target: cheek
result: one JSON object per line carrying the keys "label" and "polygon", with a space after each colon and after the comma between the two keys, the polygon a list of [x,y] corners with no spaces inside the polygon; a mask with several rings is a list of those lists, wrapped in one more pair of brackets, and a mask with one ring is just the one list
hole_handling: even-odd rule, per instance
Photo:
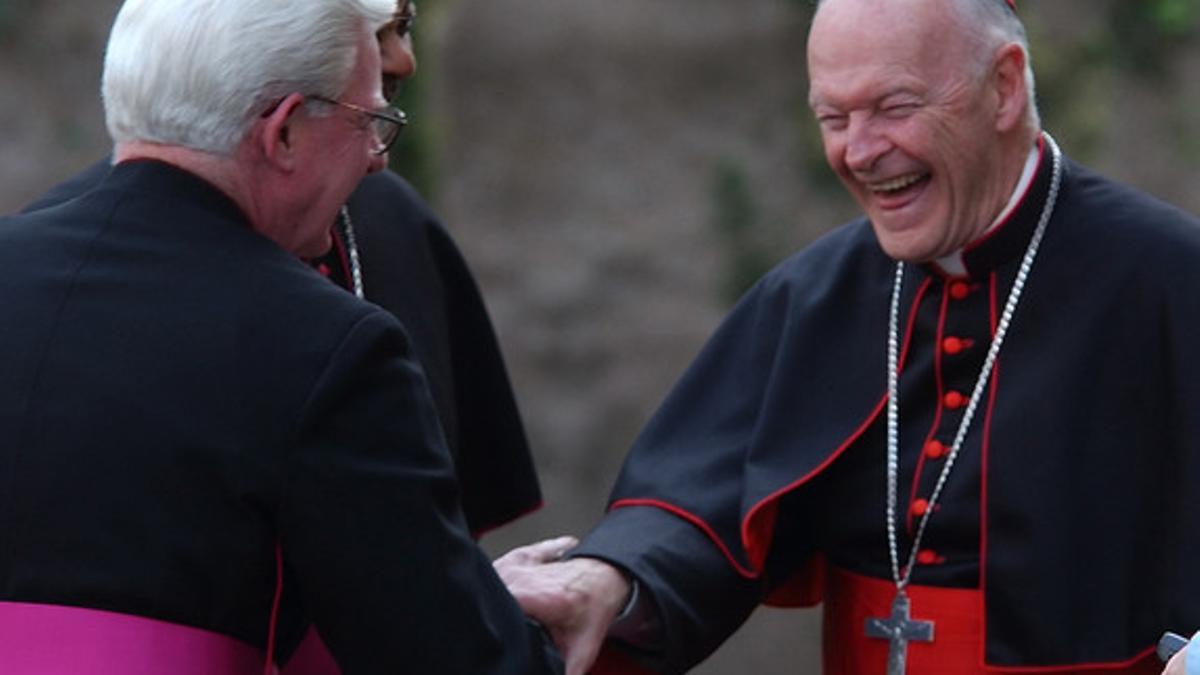
{"label": "cheek", "polygon": [[827,163],[832,170],[837,174],[842,175],[846,172],[844,160],[845,150],[845,144],[841,135],[836,133],[823,131],[821,135],[824,154]]}

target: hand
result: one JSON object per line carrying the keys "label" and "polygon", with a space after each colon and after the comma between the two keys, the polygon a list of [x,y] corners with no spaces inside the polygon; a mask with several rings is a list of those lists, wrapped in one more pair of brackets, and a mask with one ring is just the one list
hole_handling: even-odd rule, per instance
{"label": "hand", "polygon": [[1167,663],[1162,675],[1185,675],[1186,671],[1186,654],[1189,647],[1184,648],[1172,656],[1172,657]]}
{"label": "hand", "polygon": [[618,569],[597,559],[579,558],[559,562],[562,555],[579,542],[572,537],[559,537],[512,550],[494,562],[496,571],[526,613],[544,625],[566,660],[567,675],[584,675],[595,660],[610,624],[623,607],[630,592],[630,583]]}

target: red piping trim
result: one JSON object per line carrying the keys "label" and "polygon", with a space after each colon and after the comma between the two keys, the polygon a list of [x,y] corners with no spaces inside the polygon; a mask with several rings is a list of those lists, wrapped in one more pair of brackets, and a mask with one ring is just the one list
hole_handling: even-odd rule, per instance
{"label": "red piping trim", "polygon": [[932,284],[933,278],[931,277],[926,279],[919,288],[910,307],[910,313],[905,329],[905,334],[899,358],[898,367],[902,373],[906,363],[919,306],[922,301],[924,296]]}
{"label": "red piping trim", "polygon": [[[1000,361],[998,357],[991,373],[988,402],[984,417],[982,431],[981,450],[980,503],[979,581],[981,592],[981,638],[979,648],[979,663],[986,667],[986,645],[988,633],[986,579],[988,543],[988,468],[990,464],[990,444],[991,426],[998,387]],[[996,328],[998,323],[997,310],[997,275],[992,271],[989,281],[989,315],[990,331],[994,339]]]}
{"label": "red piping trim", "polygon": [[281,545],[278,541],[275,548],[276,568],[276,577],[275,590],[271,608],[266,648],[266,654],[264,668],[264,675],[275,675],[277,672],[274,665],[274,659],[275,645],[283,583],[283,562]]}
{"label": "red piping trim", "polygon": [[610,509],[637,506],[650,506],[665,510],[689,522],[703,531],[717,546],[738,573],[748,579],[755,579],[761,574],[761,570],[756,571],[745,568],[737,561],[714,530],[701,518],[681,508],[666,502],[653,499],[634,498],[618,500],[611,505]]}
{"label": "red piping trim", "polygon": [[471,532],[471,537],[477,541],[485,535],[509,524],[517,520],[540,510],[544,507],[544,501],[540,499],[537,503],[505,519],[504,521],[475,530]]}
{"label": "red piping trim", "polygon": [[[807,474],[770,494],[751,507],[742,522],[741,535],[743,545],[751,562],[761,564],[765,559],[769,541],[759,544],[752,539],[752,523],[766,507],[789,492],[801,486],[823,471],[834,461],[855,441],[861,436],[880,413],[886,404],[887,396],[886,391],[866,419],[860,424],[858,428],[831,453],[828,458]],[[924,296],[932,284],[933,277],[929,277],[919,287],[910,306],[909,316],[906,325],[897,367],[902,373],[908,355],[918,310]]]}
{"label": "red piping trim", "polygon": [[353,291],[353,277],[346,247],[339,230],[335,225],[331,229],[331,238],[338,255],[338,259],[341,266],[341,275],[347,289]]}
{"label": "red piping trim", "polygon": [[1024,204],[1037,181],[1036,177],[1042,166],[1044,160],[1046,147],[1044,137],[1038,136],[1038,160],[1034,171],[1033,178],[1026,187],[1018,201],[1002,222],[991,228],[981,237],[977,240],[969,243],[963,249],[964,253],[978,248],[1009,224]]}
{"label": "red piping trim", "polygon": [[[939,426],[943,412],[942,401],[945,393],[944,380],[942,373],[942,357],[943,353],[941,346],[945,331],[945,324],[949,303],[949,284],[952,282],[948,279],[943,281],[943,292],[938,321],[935,333],[934,354],[935,379],[937,396],[933,421],[930,429],[927,433],[919,453],[913,477],[908,505],[911,505],[917,497],[920,481],[926,462],[925,448],[933,439]],[[906,515],[906,526],[910,537],[914,532],[914,516],[910,507]]]}
{"label": "red piping trim", "polygon": [[984,669],[1007,675],[1015,673],[1043,673],[1047,674],[1062,673],[1066,675],[1094,670],[1107,670],[1118,671],[1139,665],[1153,654],[1156,649],[1155,645],[1145,649],[1132,658],[1118,662],[1092,662],[1068,665],[1050,666],[994,666],[984,665]]}

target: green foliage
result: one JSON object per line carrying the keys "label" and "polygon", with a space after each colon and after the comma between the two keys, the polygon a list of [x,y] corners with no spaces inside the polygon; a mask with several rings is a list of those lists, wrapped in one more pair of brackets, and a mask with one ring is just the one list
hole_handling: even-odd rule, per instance
{"label": "green foliage", "polygon": [[1109,11],[1109,31],[1096,38],[1098,50],[1119,66],[1130,69],[1141,75],[1167,76],[1172,58],[1185,43],[1196,39],[1200,31],[1200,9],[1196,0],[1140,0],[1136,2],[1114,2]]}
{"label": "green foliage", "polygon": [[32,0],[0,0],[0,38],[6,42],[20,35],[19,29],[23,21],[32,10]]}
{"label": "green foliage", "polygon": [[393,103],[408,115],[408,124],[389,153],[389,167],[406,178],[427,199],[432,198],[435,187],[435,146],[432,121],[427,113],[424,80],[418,75],[403,83]]}
{"label": "green foliage", "polygon": [[728,159],[721,162],[714,168],[711,185],[712,224],[725,245],[723,249],[727,255],[721,288],[722,298],[732,304],[758,279],[770,268],[774,261],[766,246],[761,240],[759,208],[754,198],[748,177],[743,165]]}
{"label": "green foliage", "polygon": [[390,168],[406,178],[426,199],[433,199],[436,188],[436,149],[435,126],[428,100],[426,83],[433,65],[421,38],[422,28],[435,19],[434,8],[441,4],[437,0],[418,0],[419,15],[413,29],[413,41],[419,67],[417,75],[403,83],[397,96],[393,103],[408,114],[409,123],[391,150],[389,156]]}

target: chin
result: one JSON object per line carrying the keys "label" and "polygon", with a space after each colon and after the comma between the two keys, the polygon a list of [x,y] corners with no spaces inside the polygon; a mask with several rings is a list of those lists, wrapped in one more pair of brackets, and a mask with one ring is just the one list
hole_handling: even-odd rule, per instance
{"label": "chin", "polygon": [[910,263],[923,263],[938,259],[942,254],[938,252],[936,247],[922,241],[893,235],[882,236],[876,231],[877,240],[881,248],[887,256],[895,260]]}

